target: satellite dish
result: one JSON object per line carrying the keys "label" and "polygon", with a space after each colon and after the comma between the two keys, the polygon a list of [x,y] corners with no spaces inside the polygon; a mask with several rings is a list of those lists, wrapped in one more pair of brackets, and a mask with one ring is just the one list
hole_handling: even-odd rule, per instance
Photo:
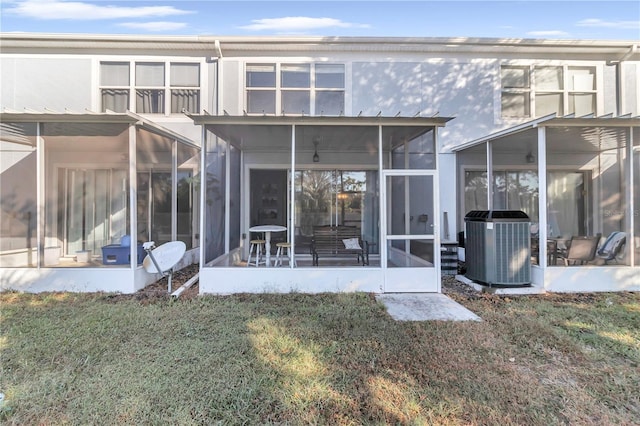
{"label": "satellite dish", "polygon": [[170,270],[182,259],[186,251],[186,246],[184,242],[180,241],[172,241],[161,245],[150,251],[143,261],[143,265],[146,271],[150,273],[163,273]]}

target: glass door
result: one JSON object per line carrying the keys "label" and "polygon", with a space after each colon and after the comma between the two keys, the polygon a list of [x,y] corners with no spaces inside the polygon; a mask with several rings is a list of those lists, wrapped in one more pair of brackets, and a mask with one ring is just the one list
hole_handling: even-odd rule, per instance
{"label": "glass door", "polygon": [[387,248],[382,252],[382,261],[385,268],[385,292],[439,292],[440,275],[439,224],[437,201],[437,178],[435,172],[412,170],[388,170],[383,173],[384,181],[383,202],[386,208],[386,218],[383,222],[383,245]]}
{"label": "glass door", "polygon": [[64,169],[61,174],[65,180],[63,184],[65,189],[64,194],[66,217],[60,228],[64,229],[65,255],[72,256],[79,252],[87,252],[94,255],[99,255],[102,246],[112,243],[115,238],[124,235],[128,229],[127,211],[128,207],[126,176],[126,170],[96,169]]}
{"label": "glass door", "polygon": [[550,171],[547,176],[548,220],[548,237],[567,237],[581,235],[585,236],[592,232],[587,213],[587,182],[591,179],[586,177],[586,172],[568,171]]}

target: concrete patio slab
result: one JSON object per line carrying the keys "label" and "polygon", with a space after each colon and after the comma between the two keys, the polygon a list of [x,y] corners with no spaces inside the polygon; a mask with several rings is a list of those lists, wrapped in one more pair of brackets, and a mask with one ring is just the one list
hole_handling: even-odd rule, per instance
{"label": "concrete patio slab", "polygon": [[529,295],[542,294],[546,293],[545,289],[537,285],[518,287],[491,287],[477,283],[463,275],[456,275],[455,279],[460,282],[469,286],[479,292],[481,292],[499,295]]}
{"label": "concrete patio slab", "polygon": [[438,293],[395,293],[393,294],[384,294],[376,296],[377,300],[384,304],[390,316],[397,321],[428,321],[432,320],[447,321],[482,321],[478,316],[466,308],[445,295]]}

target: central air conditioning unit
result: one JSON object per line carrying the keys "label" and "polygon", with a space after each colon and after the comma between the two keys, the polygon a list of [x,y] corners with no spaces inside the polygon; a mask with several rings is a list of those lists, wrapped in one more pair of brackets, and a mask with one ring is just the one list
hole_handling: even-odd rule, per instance
{"label": "central air conditioning unit", "polygon": [[531,245],[530,220],[525,212],[512,210],[501,210],[481,211],[475,210],[469,212],[465,217],[466,238],[465,243],[466,277],[479,283],[491,286],[526,286],[531,284]]}

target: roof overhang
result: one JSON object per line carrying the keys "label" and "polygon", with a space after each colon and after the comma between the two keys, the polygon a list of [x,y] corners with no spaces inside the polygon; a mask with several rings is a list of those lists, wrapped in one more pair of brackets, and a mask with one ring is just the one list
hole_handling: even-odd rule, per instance
{"label": "roof overhang", "polygon": [[514,138],[521,133],[528,132],[539,127],[554,128],[575,128],[579,133],[581,129],[610,128],[621,128],[636,127],[640,126],[640,116],[622,116],[614,117],[610,116],[596,117],[577,117],[569,116],[559,117],[554,114],[550,114],[506,129],[501,130],[474,140],[459,145],[451,148],[452,152],[459,152],[476,147],[485,143],[506,138]]}
{"label": "roof overhang", "polygon": [[564,40],[508,38],[448,37],[347,37],[325,36],[217,36],[213,35],[175,36],[159,36],[84,34],[8,33],[2,33],[0,37],[0,47],[4,53],[23,53],[27,50],[47,52],[58,51],[71,51],[92,53],[119,50],[125,52],[172,52],[176,55],[200,53],[204,56],[227,57],[252,55],[257,52],[262,55],[289,52],[304,52],[308,54],[324,52],[355,52],[396,54],[400,53],[441,54],[445,55],[469,53],[494,56],[505,54],[516,54],[526,57],[549,57],[596,58],[609,61],[640,60],[640,53],[637,40]]}
{"label": "roof overhang", "polygon": [[369,151],[371,146],[377,142],[379,136],[378,129],[382,125],[384,148],[388,149],[406,141],[411,140],[445,125],[452,117],[416,117],[356,116],[271,116],[261,115],[257,116],[247,115],[240,116],[222,115],[189,115],[197,125],[203,125],[208,130],[237,147],[246,151],[283,152],[291,150],[292,133],[294,126],[296,130],[295,144],[298,150],[310,149],[314,144],[321,142],[323,149],[336,152],[347,152]]}
{"label": "roof overhang", "polygon": [[202,125],[210,124],[219,125],[299,125],[346,126],[409,126],[442,127],[455,117],[422,117],[420,116],[412,117],[362,116],[337,116],[333,117],[315,116],[270,116],[262,115],[256,116],[248,115],[238,116],[201,114],[203,115],[188,114],[186,115],[193,119],[195,124]]}
{"label": "roof overhang", "polygon": [[190,139],[183,136],[178,133],[157,124],[141,116],[131,112],[120,113],[110,112],[100,113],[87,111],[83,113],[76,112],[34,111],[29,110],[22,112],[5,109],[0,114],[0,123],[7,123],[89,123],[107,124],[111,123],[116,124],[132,124],[138,127],[167,138],[173,139],[185,144],[199,148],[199,145]]}

